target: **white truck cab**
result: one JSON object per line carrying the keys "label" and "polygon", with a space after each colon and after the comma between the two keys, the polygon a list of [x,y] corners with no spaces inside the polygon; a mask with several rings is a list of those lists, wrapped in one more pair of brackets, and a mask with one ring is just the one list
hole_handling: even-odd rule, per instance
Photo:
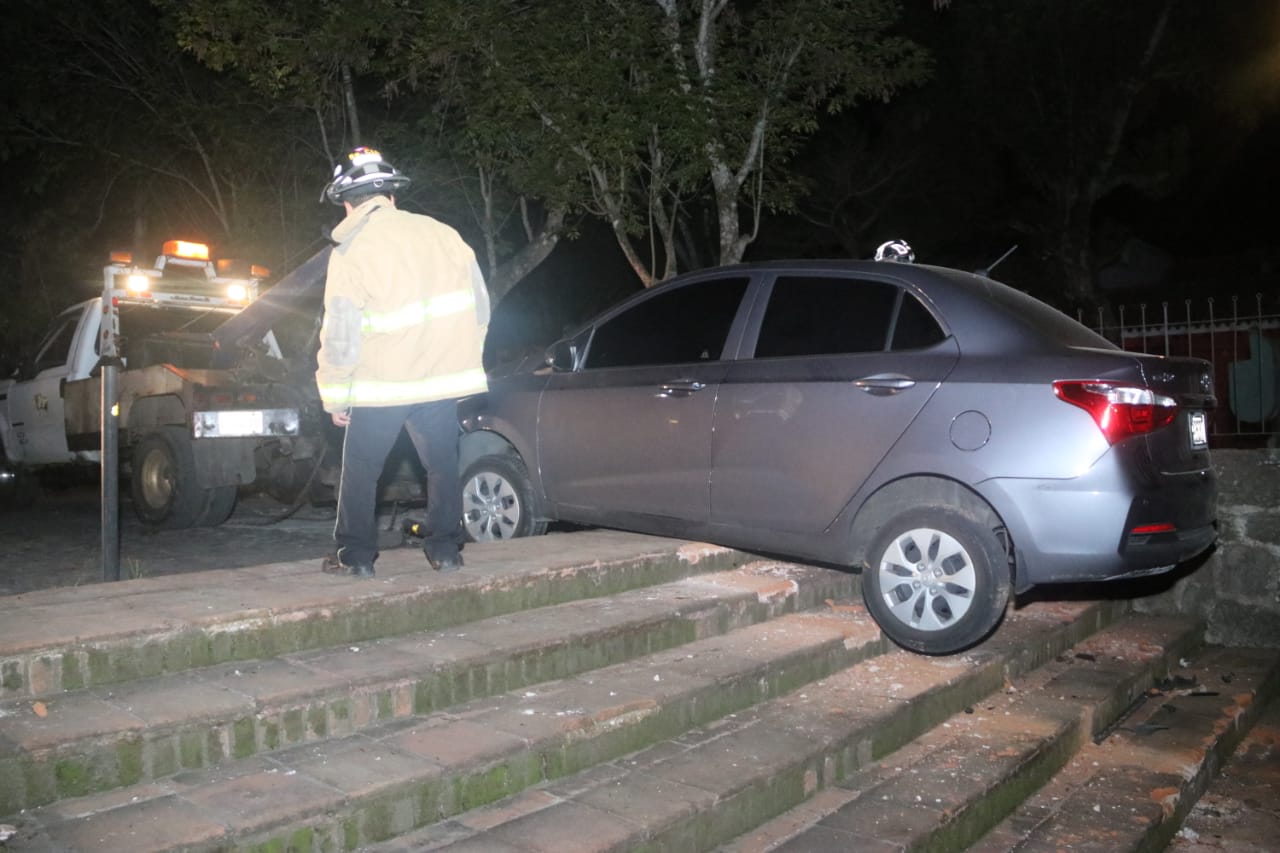
{"label": "white truck cab", "polygon": [[55,319],[42,339],[32,360],[21,367],[13,379],[0,381],[0,397],[4,398],[0,418],[5,456],[13,463],[52,464],[72,462],[76,457],[68,448],[65,429],[63,396],[67,380],[87,377],[97,359],[95,348],[101,314],[101,299],[92,299],[69,308]]}

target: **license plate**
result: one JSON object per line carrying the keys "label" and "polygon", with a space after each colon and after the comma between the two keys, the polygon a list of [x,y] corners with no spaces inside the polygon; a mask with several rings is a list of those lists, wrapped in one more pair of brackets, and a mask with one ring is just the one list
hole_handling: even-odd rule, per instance
{"label": "license plate", "polygon": [[218,413],[219,434],[226,436],[248,436],[261,435],[263,428],[263,415],[261,411],[227,411]]}
{"label": "license plate", "polygon": [[193,433],[196,438],[245,437],[276,435],[299,435],[299,414],[297,409],[270,409],[266,410],[240,410],[196,411],[193,417]]}
{"label": "license plate", "polygon": [[1189,423],[1191,447],[1194,449],[1202,449],[1207,447],[1207,424],[1206,417],[1204,412],[1191,412],[1189,416]]}

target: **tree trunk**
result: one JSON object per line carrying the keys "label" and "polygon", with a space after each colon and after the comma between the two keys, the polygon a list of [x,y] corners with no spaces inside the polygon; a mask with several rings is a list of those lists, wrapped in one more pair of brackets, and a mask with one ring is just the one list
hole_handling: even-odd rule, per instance
{"label": "tree trunk", "polygon": [[740,262],[746,246],[742,241],[738,207],[740,187],[734,175],[728,167],[722,163],[714,163],[711,169],[712,183],[715,191],[719,242],[719,264],[724,265]]}
{"label": "tree trunk", "polygon": [[537,234],[509,259],[491,271],[488,287],[492,301],[496,304],[517,284],[549,256],[563,234],[567,208],[560,206],[548,210],[545,220]]}
{"label": "tree trunk", "polygon": [[341,67],[341,80],[345,109],[352,135],[353,147],[362,145],[362,135],[353,83],[353,78],[349,64],[344,62]]}
{"label": "tree trunk", "polygon": [[1095,284],[1092,263],[1091,218],[1089,214],[1093,206],[1089,205],[1082,214],[1083,218],[1076,217],[1074,221],[1065,223],[1060,233],[1058,253],[1062,267],[1063,282],[1067,304],[1063,310],[1073,317],[1078,310],[1083,310],[1087,313],[1096,309],[1101,302]]}
{"label": "tree trunk", "polygon": [[627,261],[641,282],[643,287],[648,288],[657,283],[653,274],[638,255],[619,217],[611,217],[610,222],[615,238]]}

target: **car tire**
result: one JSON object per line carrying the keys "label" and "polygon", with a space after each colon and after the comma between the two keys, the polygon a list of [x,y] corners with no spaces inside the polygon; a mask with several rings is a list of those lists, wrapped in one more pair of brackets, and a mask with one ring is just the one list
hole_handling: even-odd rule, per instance
{"label": "car tire", "polygon": [[178,529],[196,526],[208,509],[210,494],[197,483],[194,456],[189,439],[182,430],[174,428],[147,433],[136,445],[131,456],[130,489],[135,514],[144,525],[157,528]]}
{"label": "car tire", "polygon": [[463,527],[467,542],[503,541],[507,539],[545,534],[546,522],[536,521],[532,485],[523,461],[513,454],[484,456],[469,465],[462,475]]}
{"label": "car tire", "polygon": [[951,508],[930,508],[905,511],[884,524],[872,543],[862,581],[863,602],[884,633],[895,643],[907,649],[927,654],[949,654],[966,649],[989,635],[1002,619],[1011,593],[1011,573],[1003,544],[991,525]]}

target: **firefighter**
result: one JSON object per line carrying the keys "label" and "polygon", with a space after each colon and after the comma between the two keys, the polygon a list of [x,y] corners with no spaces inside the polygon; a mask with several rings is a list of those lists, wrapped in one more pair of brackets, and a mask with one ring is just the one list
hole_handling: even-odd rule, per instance
{"label": "firefighter", "polygon": [[362,147],[352,151],[336,168],[321,197],[345,208],[346,216],[331,233],[335,246],[328,263],[323,320],[316,378],[325,411],[345,431],[334,535],[336,550],[321,563],[324,572],[372,578],[377,552],[376,487],[386,459],[402,427],[407,430],[427,473],[427,503],[423,549],[432,568],[443,573],[461,569],[462,508],[459,484],[457,401],[488,389],[481,355],[490,314],[487,290],[474,253],[454,229],[430,217],[397,209],[394,196],[411,182],[375,150]]}

